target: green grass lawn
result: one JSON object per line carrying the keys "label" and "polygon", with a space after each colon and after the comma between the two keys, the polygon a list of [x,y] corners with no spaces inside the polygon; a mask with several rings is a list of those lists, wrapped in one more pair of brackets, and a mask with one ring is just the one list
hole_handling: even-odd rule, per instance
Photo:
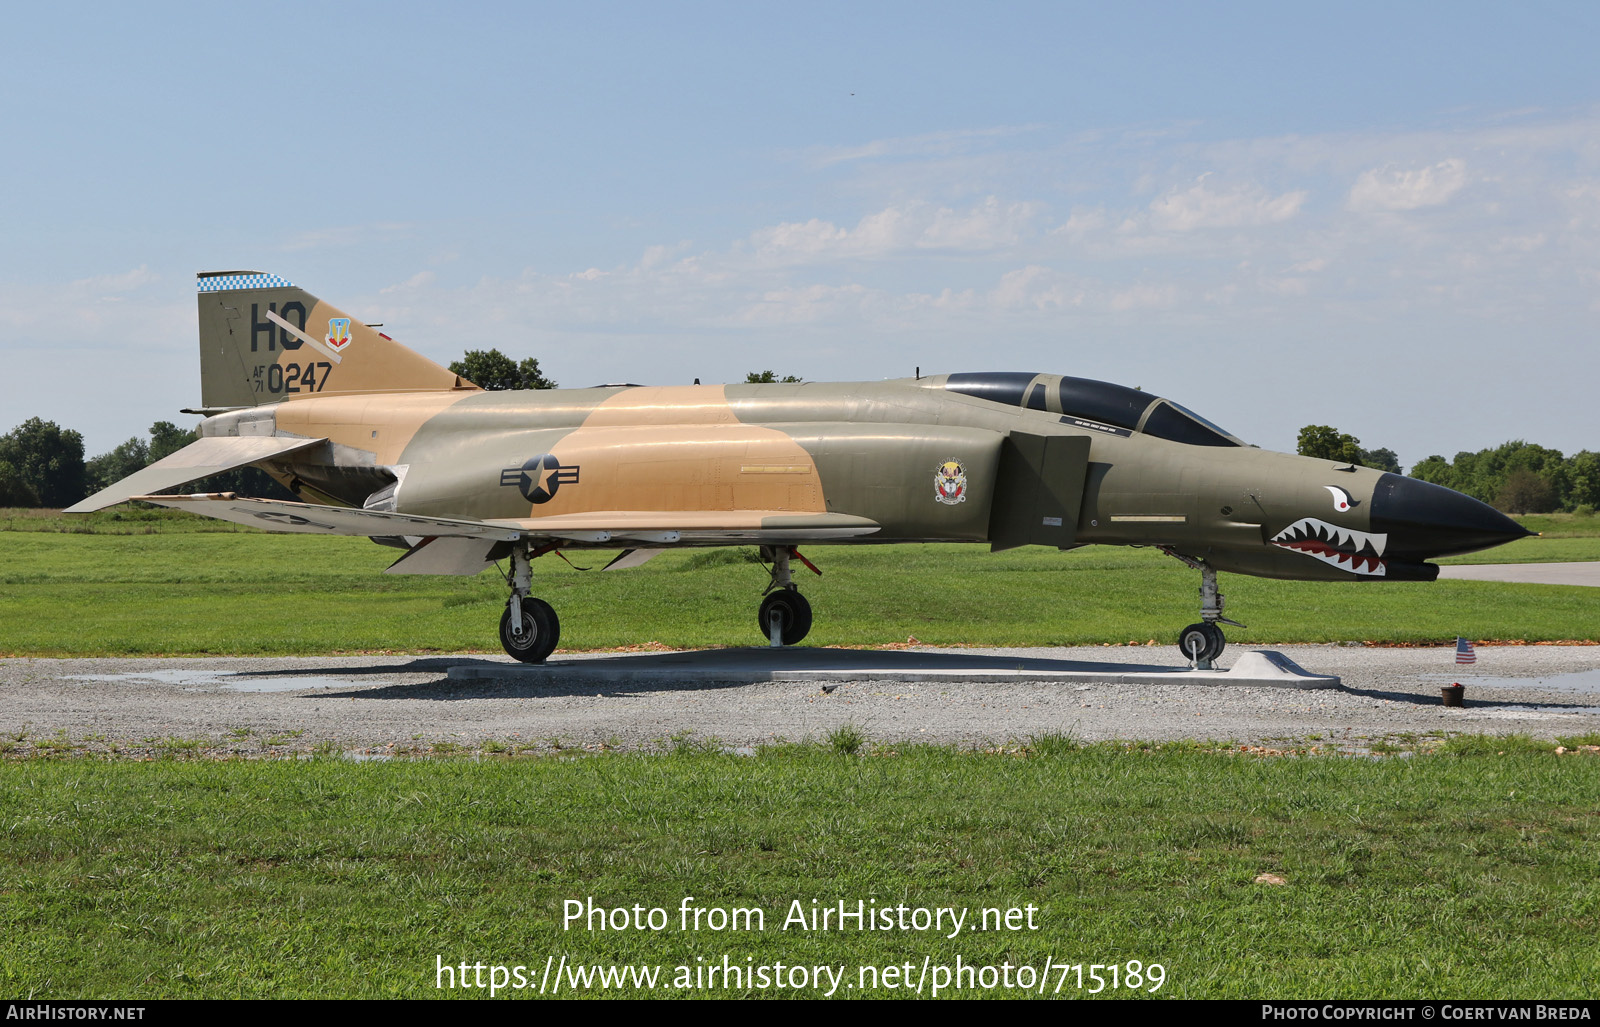
{"label": "green grass lawn", "polygon": [[[496,629],[506,587],[491,571],[472,578],[387,576],[380,573],[399,553],[361,539],[208,530],[216,523],[166,511],[131,511],[83,518],[1,516],[0,575],[0,653],[42,655],[184,654],[302,654],[369,651],[498,651]],[[806,551],[825,571],[820,579],[797,567],[798,580],[817,612],[808,645],[874,645],[917,640],[938,645],[1170,644],[1183,626],[1197,619],[1197,575],[1152,550],[1099,546],[1063,553],[1032,547],[993,555],[980,545],[814,547]],[[1314,583],[1222,575],[1230,615],[1251,627],[1228,629],[1231,644],[1344,641],[1443,642],[1454,638],[1550,640],[1594,639],[1600,631],[1600,594],[1584,588],[1461,581],[1426,583]],[[766,575],[747,550],[672,551],[633,571],[581,572],[551,555],[535,563],[535,590],[561,614],[563,650],[597,649],[658,642],[674,647],[759,644],[754,613]],[[1600,528],[1571,517],[1545,519],[1552,536],[1501,547],[1538,555],[1553,547],[1572,559],[1599,558]],[[573,563],[599,569],[612,554],[573,552]]]}
{"label": "green grass lawn", "polygon": [[[35,997],[433,996],[437,961],[544,966],[547,956],[577,963],[696,964],[696,960],[845,966],[900,964],[1161,963],[1166,979],[1159,995],[1186,997],[1592,997],[1600,958],[1600,847],[1592,830],[1600,792],[1600,758],[1528,752],[1502,739],[1481,754],[1400,759],[1262,758],[1177,746],[1130,748],[1042,739],[1031,752],[994,754],[911,747],[847,756],[825,746],[782,746],[741,757],[690,748],[671,755],[350,763],[335,759],[264,762],[37,760],[0,764],[0,991]],[[780,928],[793,900],[971,908],[1037,907],[1037,928],[940,936],[930,932],[813,933]],[[667,931],[563,931],[563,901],[591,897],[603,907],[661,907],[674,915]],[[678,931],[676,910],[686,895],[701,906],[762,908],[765,931]],[[1269,872],[1287,884],[1254,883]]]}
{"label": "green grass lawn", "polygon": [[1512,518],[1529,530],[1537,532],[1548,538],[1579,537],[1600,537],[1600,517],[1592,514],[1583,516],[1567,513],[1520,515]]}
{"label": "green grass lawn", "polygon": [[[466,758],[397,760],[203,760],[178,739],[154,762],[98,759],[69,744],[0,742],[0,989],[28,997],[434,996],[438,962],[525,965],[537,979],[546,962],[664,967],[659,995],[773,996],[775,991],[673,989],[674,966],[831,964],[857,984],[860,966],[1157,963],[1166,971],[1161,997],[1589,997],[1596,987],[1600,886],[1593,826],[1600,804],[1600,757],[1555,754],[1519,739],[1457,739],[1407,758],[1257,757],[1191,745],[1082,747],[1055,737],[1003,754],[905,746],[857,750],[843,729],[832,746],[776,746],[742,758],[684,742],[668,755],[513,756],[487,746]],[[0,513],[0,652],[36,654],[313,653],[358,650],[491,650],[504,587],[488,573],[474,579],[385,577],[380,570],[399,553],[353,539],[269,536],[161,511],[110,512],[85,519]],[[1020,644],[1170,640],[1194,615],[1195,575],[1157,553],[1120,549],[990,554],[978,546],[813,548],[826,576],[803,580],[819,614],[810,644],[896,642]],[[1224,575],[1235,642],[1350,639],[1595,638],[1595,590],[1473,582],[1380,585],[1291,583]],[[550,557],[536,563],[537,590],[562,611],[564,646],[750,644],[763,572],[741,550],[670,553],[632,572],[582,573]],[[780,929],[792,901],[1038,910],[1038,929],[937,936],[931,932],[812,933]],[[592,896],[602,906],[762,908],[764,932],[562,930],[563,902]],[[1569,518],[1526,545],[1591,545],[1600,533]],[[573,557],[598,567],[609,554]]]}

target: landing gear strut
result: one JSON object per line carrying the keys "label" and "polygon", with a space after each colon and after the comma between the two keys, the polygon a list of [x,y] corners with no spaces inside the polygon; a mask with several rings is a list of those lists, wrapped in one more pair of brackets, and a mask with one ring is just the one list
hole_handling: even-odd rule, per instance
{"label": "landing gear strut", "polygon": [[511,554],[512,569],[509,578],[511,594],[500,621],[500,639],[507,654],[522,662],[542,664],[554,650],[559,640],[560,627],[558,615],[548,603],[529,594],[531,587],[530,555],[526,547],[518,546]]}
{"label": "landing gear strut", "polygon": [[1222,623],[1244,628],[1243,624],[1223,616],[1225,597],[1218,590],[1216,569],[1209,564],[1176,552],[1168,547],[1161,547],[1166,554],[1201,572],[1202,578],[1200,589],[1202,623],[1191,624],[1180,633],[1179,647],[1195,670],[1215,670],[1214,662],[1225,649],[1226,639],[1218,624]]}
{"label": "landing gear strut", "polygon": [[790,570],[790,556],[797,557],[815,572],[821,573],[791,546],[762,546],[761,556],[772,563],[772,577],[758,612],[758,626],[773,648],[797,644],[807,635],[812,625],[812,611],[809,603],[793,582]]}

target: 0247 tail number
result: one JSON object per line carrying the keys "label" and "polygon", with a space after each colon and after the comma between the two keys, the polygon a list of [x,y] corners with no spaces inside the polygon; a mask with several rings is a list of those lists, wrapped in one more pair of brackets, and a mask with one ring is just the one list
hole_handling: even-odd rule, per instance
{"label": "0247 tail number", "polygon": [[325,361],[316,362],[256,365],[252,379],[255,392],[284,393],[307,393],[320,392],[324,389],[332,364]]}

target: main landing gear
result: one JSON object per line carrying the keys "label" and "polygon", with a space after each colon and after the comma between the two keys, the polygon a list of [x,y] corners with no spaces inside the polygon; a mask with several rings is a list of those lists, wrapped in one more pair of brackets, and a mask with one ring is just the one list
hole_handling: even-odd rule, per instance
{"label": "main landing gear", "polygon": [[1218,624],[1222,623],[1244,628],[1243,624],[1223,616],[1225,597],[1218,590],[1216,569],[1211,565],[1176,552],[1168,547],[1161,547],[1166,554],[1201,572],[1202,578],[1200,589],[1202,622],[1190,625],[1180,633],[1178,645],[1194,669],[1211,670],[1225,648],[1226,639]]}
{"label": "main landing gear", "polygon": [[511,554],[511,572],[508,578],[512,592],[500,621],[500,637],[506,653],[523,663],[543,663],[554,650],[559,640],[560,630],[559,618],[553,608],[546,602],[530,595],[531,585],[530,555],[526,547],[518,546]]}
{"label": "main landing gear", "polygon": [[[510,591],[509,600],[500,620],[500,638],[506,654],[524,663],[542,663],[552,654],[560,640],[560,623],[556,612],[547,602],[531,595],[531,560],[557,549],[552,544],[536,549],[519,544],[510,552],[511,568],[506,578]],[[758,611],[758,626],[772,647],[795,645],[805,638],[812,625],[812,607],[791,579],[790,558],[798,559],[818,575],[822,572],[792,546],[762,546],[761,557],[772,565],[771,578]]]}
{"label": "main landing gear", "polygon": [[798,558],[809,568],[820,575],[821,571],[793,547],[783,546],[762,546],[761,557],[772,564],[771,579],[758,612],[758,626],[773,648],[797,644],[807,635],[812,625],[812,611],[809,603],[793,582],[790,570],[790,557]]}

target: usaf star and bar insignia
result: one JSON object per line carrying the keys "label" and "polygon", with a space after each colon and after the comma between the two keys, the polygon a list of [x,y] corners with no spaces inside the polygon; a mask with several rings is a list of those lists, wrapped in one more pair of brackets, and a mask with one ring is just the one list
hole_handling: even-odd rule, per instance
{"label": "usaf star and bar insignia", "polygon": [[536,505],[547,502],[553,498],[562,484],[576,485],[579,481],[579,465],[563,466],[553,454],[546,453],[529,459],[519,467],[508,468],[501,471],[500,482],[501,487],[515,486],[525,498]]}

